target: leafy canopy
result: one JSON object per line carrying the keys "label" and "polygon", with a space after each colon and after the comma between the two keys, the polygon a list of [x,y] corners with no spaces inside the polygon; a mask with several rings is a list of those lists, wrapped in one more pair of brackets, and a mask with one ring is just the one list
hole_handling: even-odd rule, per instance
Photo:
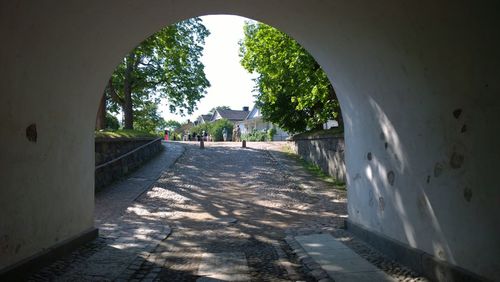
{"label": "leafy canopy", "polygon": [[169,120],[165,122],[165,128],[166,128],[172,131],[179,129],[181,127],[181,123],[175,120]]}
{"label": "leafy canopy", "polygon": [[272,122],[289,132],[301,132],[309,128],[318,128],[329,119],[339,118],[340,108],[334,91],[326,75],[311,55],[294,40],[283,32],[264,24],[246,22],[244,26],[244,38],[240,43],[240,54],[242,66],[250,72],[255,72],[259,74],[255,80],[256,84],[257,100],[257,105],[261,110],[264,119]]}
{"label": "leafy canopy", "polygon": [[232,109],[228,106],[218,106],[213,108],[207,113],[212,114],[217,110],[230,110]]}
{"label": "leafy canopy", "polygon": [[145,40],[127,55],[114,71],[110,80],[111,87],[106,88],[113,100],[108,106],[108,110],[116,113],[120,107],[126,112],[125,106],[127,99],[127,95],[131,95],[133,115],[133,126],[139,129],[158,129],[164,126],[165,121],[159,117],[158,105],[164,98],[167,102],[170,112],[181,114],[190,114],[194,111],[196,104],[206,93],[205,89],[211,85],[205,76],[204,66],[200,60],[202,55],[205,39],[210,34],[199,18],[192,18],[164,28]]}

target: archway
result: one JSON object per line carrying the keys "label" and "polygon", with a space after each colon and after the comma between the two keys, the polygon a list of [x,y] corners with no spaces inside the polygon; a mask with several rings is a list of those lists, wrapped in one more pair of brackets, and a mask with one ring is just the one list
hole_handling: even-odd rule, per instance
{"label": "archway", "polygon": [[[101,87],[120,58],[145,36],[162,27],[185,18],[207,14],[236,14],[266,22],[292,35],[318,59],[335,86],[345,114],[350,213],[353,223],[430,254],[439,259],[492,279],[499,276],[497,258],[499,226],[497,217],[499,192],[493,188],[496,158],[500,153],[496,145],[500,139],[498,125],[492,124],[500,104],[496,82],[500,45],[495,33],[497,4],[418,3],[410,4],[387,1],[383,3],[350,3],[289,1],[285,7],[278,1],[194,1],[158,2],[147,6],[143,3],[114,1],[103,3],[2,3],[1,34],[10,40],[2,46],[1,93],[1,144],[6,150],[1,159],[2,173],[0,245],[5,254],[0,261],[0,268],[5,269],[62,241],[77,237],[92,227],[93,158],[91,133],[94,113]],[[33,133],[32,123],[36,128],[37,138],[26,138],[27,128]]]}

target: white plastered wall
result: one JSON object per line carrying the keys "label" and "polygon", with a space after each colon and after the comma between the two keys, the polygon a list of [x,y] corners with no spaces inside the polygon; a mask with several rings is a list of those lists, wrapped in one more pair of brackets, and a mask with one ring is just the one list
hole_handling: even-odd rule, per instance
{"label": "white plastered wall", "polygon": [[[211,14],[235,14],[266,22],[292,35],[314,55],[330,76],[340,99],[346,125],[346,158],[349,188],[349,215],[351,221],[489,278],[499,277],[499,192],[495,178],[500,140],[499,123],[495,121],[500,108],[498,67],[500,46],[496,28],[500,23],[495,18],[496,4],[460,4],[455,1],[419,1],[412,4],[395,1],[278,1],[274,0],[232,1],[173,0],[169,1],[96,1],[2,1],[0,5],[0,96],[0,177],[0,270],[59,242],[80,234],[93,226],[93,127],[99,99],[109,75],[122,57],[134,46],[161,27],[189,17]],[[27,141],[25,129],[31,124],[37,124],[37,143]]]}

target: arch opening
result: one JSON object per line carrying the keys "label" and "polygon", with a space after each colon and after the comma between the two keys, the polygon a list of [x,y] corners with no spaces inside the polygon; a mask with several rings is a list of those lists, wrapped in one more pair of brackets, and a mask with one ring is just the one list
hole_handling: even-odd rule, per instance
{"label": "arch opening", "polygon": [[[92,161],[91,157],[93,118],[82,121],[82,116],[93,117],[98,100],[98,92],[110,71],[127,48],[150,31],[180,19],[210,13],[238,14],[270,23],[297,38],[321,63],[337,90],[345,115],[350,209],[349,213],[353,222],[466,269],[492,279],[499,275],[494,250],[498,249],[496,219],[498,191],[492,188],[499,136],[486,125],[496,116],[499,100],[494,94],[499,91],[494,82],[498,73],[493,66],[498,61],[499,39],[488,36],[498,21],[492,14],[496,7],[476,4],[459,4],[449,10],[444,2],[436,6],[429,3],[372,5],[359,6],[355,3],[293,2],[279,10],[277,2],[255,1],[251,4],[195,1],[175,1],[149,6],[139,4],[115,5],[111,2],[84,6],[76,3],[54,4],[2,4],[2,10],[14,12],[4,17],[0,31],[13,40],[2,46],[3,69],[2,100],[2,144],[10,149],[2,157],[4,186],[1,199],[20,199],[16,203],[0,202],[7,212],[1,218],[4,242],[8,254],[0,262],[1,269],[53,245],[56,238],[71,238],[92,226]],[[373,185],[378,187],[385,204],[384,212],[376,211],[376,205],[367,205]],[[26,126],[37,124],[37,142],[29,143],[24,134]],[[65,199],[52,207],[50,197]],[[33,206],[33,210],[20,211],[18,206]],[[39,234],[37,243],[32,241],[29,234]],[[372,161],[367,165],[367,152],[372,154]],[[463,226],[475,226],[474,230],[464,230]],[[26,33],[35,35],[29,38],[19,36]],[[453,114],[459,109],[463,112],[457,117]],[[31,171],[31,177],[24,177],[26,171]],[[32,24],[21,22],[29,17]],[[68,31],[77,29],[82,32],[76,34]],[[121,11],[119,18],[111,11]],[[37,198],[46,199],[34,205]],[[16,222],[28,222],[23,227]],[[30,53],[26,46],[34,46]]]}

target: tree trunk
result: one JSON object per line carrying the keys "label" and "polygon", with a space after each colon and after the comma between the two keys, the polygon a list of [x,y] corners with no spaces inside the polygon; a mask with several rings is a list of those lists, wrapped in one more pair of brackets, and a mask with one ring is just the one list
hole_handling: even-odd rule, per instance
{"label": "tree trunk", "polygon": [[106,93],[103,93],[102,97],[101,98],[97,114],[96,121],[95,129],[98,130],[105,129],[106,127]]}
{"label": "tree trunk", "polygon": [[339,129],[340,128],[344,128],[344,122],[341,109],[339,105],[337,119]]}
{"label": "tree trunk", "polygon": [[124,129],[133,129],[133,114],[132,91],[132,75],[134,64],[135,59],[135,55],[132,51],[128,56],[126,64],[124,84],[124,101],[123,105],[124,119]]}

